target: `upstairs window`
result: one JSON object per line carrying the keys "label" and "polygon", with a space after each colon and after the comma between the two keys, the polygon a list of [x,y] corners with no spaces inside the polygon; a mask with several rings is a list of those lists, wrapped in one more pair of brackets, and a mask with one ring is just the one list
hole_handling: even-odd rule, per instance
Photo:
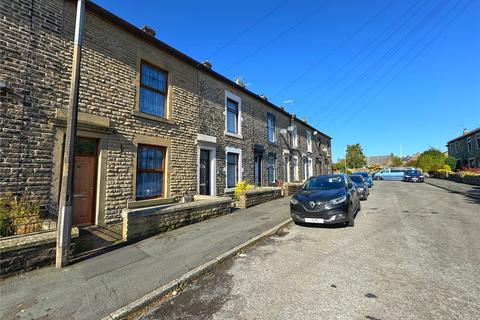
{"label": "upstairs window", "polygon": [[297,148],[298,143],[297,130],[296,126],[293,126],[293,130],[291,131],[290,132],[290,136],[292,148]]}
{"label": "upstairs window", "polygon": [[455,153],[459,153],[458,144],[458,142],[455,142]]}
{"label": "upstairs window", "polygon": [[312,133],[309,131],[307,131],[307,150],[308,152],[312,152]]}
{"label": "upstairs window", "polygon": [[233,100],[229,98],[227,98],[226,108],[227,114],[227,132],[238,134],[239,110],[239,106],[238,102]]}
{"label": "upstairs window", "polygon": [[269,113],[267,115],[267,135],[268,141],[274,143],[275,141],[275,134],[276,120],[274,115]]}
{"label": "upstairs window", "polygon": [[137,153],[137,165],[136,188],[136,199],[139,200],[163,196],[163,192],[165,160],[165,149],[166,148],[146,145],[139,145]]}
{"label": "upstairs window", "polygon": [[468,138],[467,139],[467,145],[468,151],[472,151],[472,142],[470,137]]}
{"label": "upstairs window", "polygon": [[477,149],[480,149],[480,134],[476,134],[476,141]]}
{"label": "upstairs window", "polygon": [[165,117],[166,96],[167,88],[167,73],[145,62],[142,62],[141,67],[140,92],[139,111],[161,117]]}

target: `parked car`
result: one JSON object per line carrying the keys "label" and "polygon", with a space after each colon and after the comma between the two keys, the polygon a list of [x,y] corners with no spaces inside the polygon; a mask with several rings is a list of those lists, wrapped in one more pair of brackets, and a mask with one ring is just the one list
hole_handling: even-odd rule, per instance
{"label": "parked car", "polygon": [[385,168],[374,174],[376,175],[375,176],[375,180],[393,180],[402,181],[403,179],[404,174],[407,169],[403,168]]}
{"label": "parked car", "polygon": [[356,173],[354,174],[348,175],[348,176],[353,183],[354,183],[358,193],[359,193],[360,200],[367,200],[369,195],[369,187],[367,181],[360,175]]}
{"label": "parked car", "polygon": [[403,181],[408,182],[424,182],[425,177],[420,171],[416,170],[409,170],[405,172],[405,173]]}
{"label": "parked car", "polygon": [[303,185],[292,197],[290,204],[290,210],[291,216],[295,223],[300,224],[304,223],[327,224],[344,224],[348,226],[354,226],[354,220],[357,213],[361,209],[359,195],[354,183],[344,174],[332,174],[310,177]]}
{"label": "parked car", "polygon": [[355,174],[361,175],[366,181],[368,183],[368,187],[373,187],[373,178],[370,176],[369,176],[368,172],[356,172]]}

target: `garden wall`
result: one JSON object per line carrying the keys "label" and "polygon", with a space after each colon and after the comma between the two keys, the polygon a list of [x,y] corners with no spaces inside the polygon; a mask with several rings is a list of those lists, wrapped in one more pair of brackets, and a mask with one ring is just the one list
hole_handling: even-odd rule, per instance
{"label": "garden wall", "polygon": [[237,208],[243,209],[280,198],[282,197],[282,188],[274,187],[267,188],[260,188],[246,191],[241,194],[239,199],[236,204]]}
{"label": "garden wall", "polygon": [[473,185],[480,185],[480,175],[473,176],[473,175],[461,177],[459,174],[435,173],[434,172],[433,177],[438,179],[442,179]]}
{"label": "garden wall", "polygon": [[[34,233],[23,235],[4,238],[0,239],[0,277],[6,277],[14,274],[31,270],[49,265],[55,263],[56,241],[57,230],[53,230],[46,232]],[[79,234],[78,228],[72,228],[71,255],[75,247],[75,242]]]}
{"label": "garden wall", "polygon": [[123,238],[127,241],[135,241],[163,232],[208,219],[226,214],[230,212],[232,199],[229,197],[199,197],[195,196],[195,201],[188,203],[166,205],[137,209],[125,209],[122,214],[123,216]]}
{"label": "garden wall", "polygon": [[284,196],[288,197],[289,196],[295,193],[300,189],[303,184],[304,183],[288,183],[284,185]]}

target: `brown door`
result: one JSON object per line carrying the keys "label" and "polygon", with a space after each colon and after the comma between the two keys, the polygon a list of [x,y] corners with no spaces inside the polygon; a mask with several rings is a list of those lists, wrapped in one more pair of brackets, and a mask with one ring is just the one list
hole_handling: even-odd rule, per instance
{"label": "brown door", "polygon": [[97,140],[80,138],[79,137],[76,148],[74,173],[73,192],[73,225],[94,224],[95,198],[96,170]]}

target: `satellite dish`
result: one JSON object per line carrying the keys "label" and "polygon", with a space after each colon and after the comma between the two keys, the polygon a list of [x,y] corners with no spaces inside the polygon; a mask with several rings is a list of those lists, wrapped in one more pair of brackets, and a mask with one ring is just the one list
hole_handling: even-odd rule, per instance
{"label": "satellite dish", "polygon": [[284,135],[287,133],[287,130],[285,129],[281,129],[280,132],[283,136]]}

